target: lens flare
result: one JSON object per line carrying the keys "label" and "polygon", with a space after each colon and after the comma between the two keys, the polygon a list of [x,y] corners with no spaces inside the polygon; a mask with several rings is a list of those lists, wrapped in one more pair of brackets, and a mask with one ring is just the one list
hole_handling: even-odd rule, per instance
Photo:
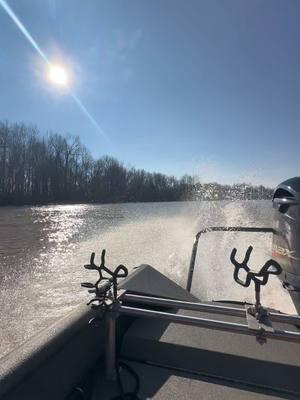
{"label": "lens flare", "polygon": [[[37,52],[44,61],[49,69],[49,80],[56,85],[65,86],[69,83],[69,78],[67,72],[63,67],[56,65],[52,64],[49,59],[45,53],[31,35],[24,25],[17,16],[9,5],[6,0],[0,0],[0,5],[16,25],[31,45]],[[69,90],[69,93],[83,114],[87,117],[90,122],[97,130],[102,136],[111,147],[113,145],[94,117],[89,113],[87,109],[84,105],[76,95],[76,94]]]}
{"label": "lens flare", "polygon": [[46,63],[50,63],[46,55],[42,50],[23,24],[19,19],[11,8],[7,3],[5,0],[0,0],[0,4],[4,10],[10,17],[26,38],[33,47],[39,54],[44,60]]}

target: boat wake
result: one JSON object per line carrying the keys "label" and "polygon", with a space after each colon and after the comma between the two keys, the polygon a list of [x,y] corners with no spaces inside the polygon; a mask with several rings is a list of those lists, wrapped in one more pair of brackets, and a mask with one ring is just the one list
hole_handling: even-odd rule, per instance
{"label": "boat wake", "polygon": [[[1,336],[0,356],[6,353],[38,331],[51,324],[88,298],[84,290],[80,290],[80,283],[86,280],[86,271],[81,267],[88,262],[91,252],[96,252],[96,263],[104,247],[107,251],[107,266],[112,267],[123,263],[129,270],[141,264],[150,264],[185,288],[193,241],[196,233],[207,226],[271,226],[272,218],[272,210],[268,201],[217,202],[197,202],[127,205],[85,206],[54,206],[34,209],[32,219],[38,223],[28,223],[30,209],[23,209],[27,212],[24,226],[28,229],[39,229],[31,233],[27,231],[26,238],[34,237],[33,243],[42,243],[41,250],[32,246],[32,252],[27,252],[24,259],[24,243],[15,241],[15,247],[19,242],[20,249],[14,249],[9,260],[3,259],[4,278],[1,283],[0,300],[2,307],[0,315]],[[211,233],[204,234],[200,239],[192,288],[192,292],[202,300],[221,300],[254,301],[254,287],[244,289],[233,281],[233,267],[230,262],[230,254],[233,247],[237,248],[237,259],[242,260],[250,243],[254,248],[249,265],[258,270],[271,255],[271,235],[251,233]],[[277,278],[272,276],[268,285],[262,289],[262,304],[285,312],[296,313],[293,304]],[[22,223],[22,216],[18,215],[18,222]],[[12,238],[15,232],[8,232]]]}
{"label": "boat wake", "polygon": [[[251,269],[258,271],[271,256],[271,252],[272,234],[260,233],[228,232],[211,232],[201,237],[199,244],[192,289],[192,292],[204,300],[223,300],[244,301],[252,303],[255,301],[254,285],[247,288],[242,287],[233,280],[233,266],[230,261],[230,255],[233,248],[237,248],[237,258],[242,261],[249,245],[252,245],[253,249],[249,263]],[[288,313],[297,313],[288,293],[283,289],[279,279],[274,276],[270,280],[267,286],[262,289],[262,302],[264,306],[270,307]],[[249,213],[243,203],[230,202],[224,208],[224,226],[262,226],[271,227],[271,214],[270,219],[265,225],[261,223],[262,218],[254,218],[253,211]]]}

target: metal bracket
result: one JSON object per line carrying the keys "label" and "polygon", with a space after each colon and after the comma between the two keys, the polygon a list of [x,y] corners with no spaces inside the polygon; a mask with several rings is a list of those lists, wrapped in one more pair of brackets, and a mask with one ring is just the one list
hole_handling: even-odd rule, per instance
{"label": "metal bracket", "polygon": [[265,308],[261,307],[257,310],[258,309],[254,306],[245,305],[247,323],[249,329],[257,332],[256,338],[258,342],[262,345],[262,344],[266,343],[267,339],[266,333],[274,333],[275,329],[273,327],[269,312]]}

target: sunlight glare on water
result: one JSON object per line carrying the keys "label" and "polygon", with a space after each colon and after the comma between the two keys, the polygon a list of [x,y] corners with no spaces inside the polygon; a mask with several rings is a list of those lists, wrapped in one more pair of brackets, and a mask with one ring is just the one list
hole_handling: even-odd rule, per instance
{"label": "sunlight glare on water", "polygon": [[[196,232],[206,226],[223,225],[270,226],[272,215],[271,204],[267,201],[251,202],[229,202],[189,202],[103,205],[69,205],[34,207],[9,207],[0,209],[0,247],[1,311],[0,318],[1,334],[0,355],[3,355],[41,329],[47,326],[71,310],[79,303],[87,300],[87,292],[80,287],[80,282],[91,279],[89,273],[82,266],[89,261],[90,253],[94,251],[98,260],[103,247],[107,250],[107,266],[114,267],[121,263],[127,266],[129,270],[142,263],[149,263],[181,285],[185,286],[193,239]],[[218,299],[253,300],[254,289],[245,289],[234,283],[232,276],[233,269],[229,260],[230,250],[236,246],[238,250],[238,257],[242,259],[249,244],[253,245],[254,249],[251,261],[253,268],[259,268],[270,256],[271,236],[228,233],[208,233],[200,242],[193,287],[193,291],[201,300]],[[273,278],[269,288],[263,289],[262,298],[265,304],[284,311],[295,312],[288,296],[281,287],[277,278]]]}

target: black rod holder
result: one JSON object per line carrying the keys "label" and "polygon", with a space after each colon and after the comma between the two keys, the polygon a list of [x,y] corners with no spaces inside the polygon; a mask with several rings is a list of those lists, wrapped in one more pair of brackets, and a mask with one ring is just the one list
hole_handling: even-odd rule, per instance
{"label": "black rod holder", "polygon": [[232,226],[230,227],[209,227],[204,229],[200,231],[196,234],[192,250],[189,267],[187,282],[186,286],[186,290],[190,292],[191,290],[196,259],[199,241],[201,235],[206,233],[213,232],[242,232],[265,233],[274,233],[274,228],[258,227],[238,227]]}

